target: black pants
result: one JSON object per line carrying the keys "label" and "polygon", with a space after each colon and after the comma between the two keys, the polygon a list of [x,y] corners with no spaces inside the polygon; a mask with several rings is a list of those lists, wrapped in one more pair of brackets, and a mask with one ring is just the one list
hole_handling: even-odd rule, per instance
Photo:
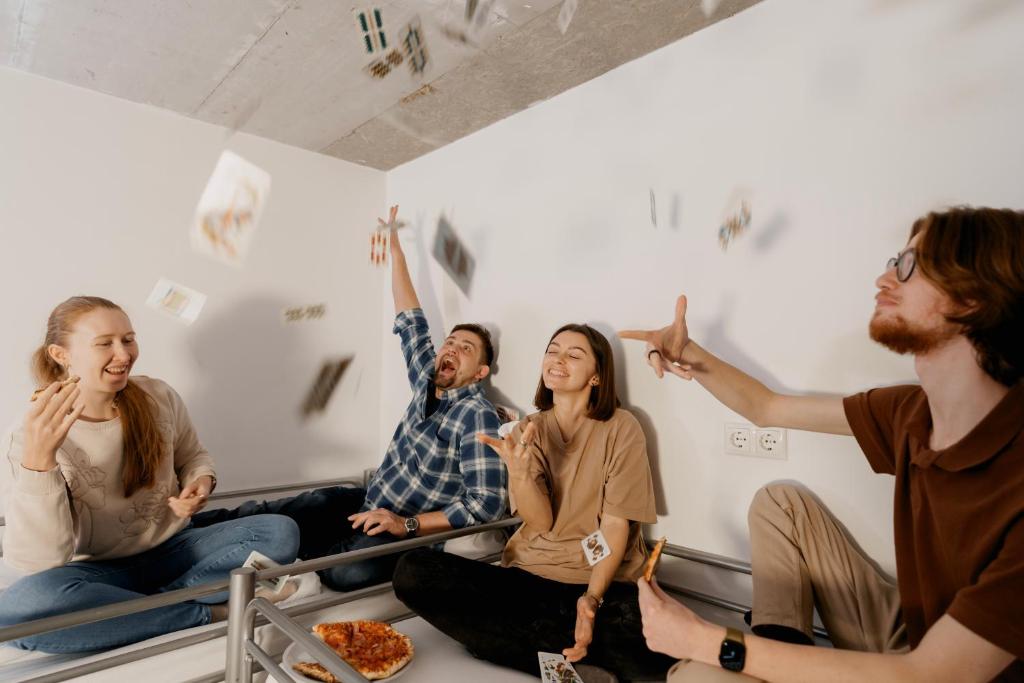
{"label": "black pants", "polygon": [[[270,501],[248,501],[233,510],[221,509],[201,512],[191,518],[194,526],[199,527],[259,514],[275,514],[287,516],[299,524],[300,542],[297,558],[304,560],[391,543],[400,539],[388,533],[369,536],[361,530],[353,530],[348,517],[360,511],[367,492],[361,488],[346,486],[336,486],[309,491],[293,497]],[[335,567],[317,572],[326,586],[339,591],[350,591],[390,580],[399,556],[392,554]]]}
{"label": "black pants", "polygon": [[[586,589],[585,585],[562,583],[537,576],[518,568],[504,568],[421,547],[401,557],[393,577],[394,592],[402,602],[435,627],[462,644],[476,657],[539,676],[538,651],[558,653],[575,643],[576,602]],[[606,593],[604,603],[597,613],[593,640],[582,663],[596,665],[611,671],[624,680],[664,680],[675,659],[648,650],[643,636],[636,585],[615,581]]]}

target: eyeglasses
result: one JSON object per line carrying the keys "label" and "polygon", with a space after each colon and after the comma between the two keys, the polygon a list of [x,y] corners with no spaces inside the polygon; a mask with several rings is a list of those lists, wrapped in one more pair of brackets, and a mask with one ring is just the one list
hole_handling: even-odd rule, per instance
{"label": "eyeglasses", "polygon": [[911,276],[915,270],[916,262],[915,250],[911,248],[902,252],[896,257],[888,259],[886,269],[896,268],[896,275],[899,282],[906,282]]}

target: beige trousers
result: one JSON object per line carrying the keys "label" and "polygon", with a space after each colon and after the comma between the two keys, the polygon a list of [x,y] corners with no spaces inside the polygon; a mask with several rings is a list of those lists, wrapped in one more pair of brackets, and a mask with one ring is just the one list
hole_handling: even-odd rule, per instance
{"label": "beige trousers", "polygon": [[[851,540],[835,519],[805,487],[788,484],[771,484],[758,491],[750,507],[748,516],[751,544],[753,584],[753,625],[774,624],[792,627],[812,638],[813,612],[815,605],[834,645],[839,648],[875,652],[906,651],[905,628],[902,624],[898,589]],[[756,679],[703,664],[683,661],[669,671],[669,683],[739,683]]]}

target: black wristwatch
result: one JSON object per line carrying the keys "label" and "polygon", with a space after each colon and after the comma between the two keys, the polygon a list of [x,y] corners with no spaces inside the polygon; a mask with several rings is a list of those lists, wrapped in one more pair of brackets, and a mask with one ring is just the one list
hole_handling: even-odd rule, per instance
{"label": "black wristwatch", "polygon": [[719,658],[719,664],[724,669],[735,672],[740,672],[744,669],[746,652],[744,637],[742,632],[733,628],[727,628],[725,637],[721,644]]}
{"label": "black wristwatch", "polygon": [[418,530],[420,525],[417,516],[412,516],[405,519],[404,523],[406,531],[408,536],[414,536]]}

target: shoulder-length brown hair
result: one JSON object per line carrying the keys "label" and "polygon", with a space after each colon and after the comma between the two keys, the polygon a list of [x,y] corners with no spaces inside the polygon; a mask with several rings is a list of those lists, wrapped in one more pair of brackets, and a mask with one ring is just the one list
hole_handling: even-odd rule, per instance
{"label": "shoulder-length brown hair", "polygon": [[[123,437],[123,472],[122,479],[125,497],[129,497],[139,490],[153,485],[162,454],[163,446],[155,418],[155,406],[148,394],[129,379],[125,388],[117,393],[116,404],[121,418]],[[34,352],[32,359],[32,369],[40,389],[66,377],[66,370],[50,356],[48,348],[51,344],[65,346],[75,323],[81,316],[97,308],[103,308],[124,311],[119,306],[101,297],[77,296],[68,299],[57,306],[49,315],[44,343]]]}
{"label": "shoulder-length brown hair", "polygon": [[916,247],[916,262],[922,273],[950,297],[959,312],[947,316],[948,321],[962,326],[964,334],[974,347],[980,367],[991,377],[1005,386],[1014,386],[1024,374],[1024,223],[1024,212],[1007,209],[955,207],[942,212],[933,212],[917,220],[912,227],[911,237],[920,233],[921,237]]}
{"label": "shoulder-length brown hair", "polygon": [[[547,346],[562,332],[569,331],[580,333],[586,337],[594,353],[596,364],[596,372],[599,382],[597,386],[591,386],[587,417],[604,422],[611,418],[620,404],[616,393],[615,384],[614,358],[610,344],[602,334],[588,325],[571,323],[561,326],[551,337]],[[534,400],[534,406],[540,410],[547,410],[553,407],[553,392],[545,386],[542,375],[539,381]]]}

